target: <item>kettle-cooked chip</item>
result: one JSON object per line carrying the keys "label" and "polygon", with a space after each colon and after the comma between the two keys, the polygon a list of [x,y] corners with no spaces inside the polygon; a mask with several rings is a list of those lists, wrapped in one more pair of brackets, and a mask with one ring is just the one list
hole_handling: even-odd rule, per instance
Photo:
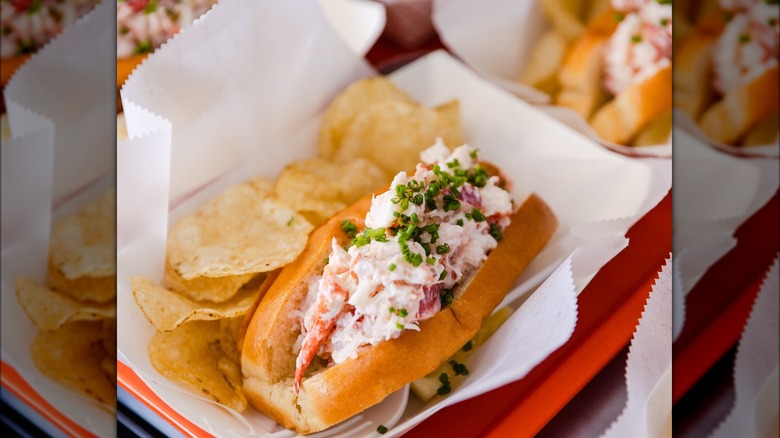
{"label": "kettle-cooked chip", "polygon": [[419,161],[420,152],[434,144],[437,137],[441,137],[447,146],[454,147],[462,144],[459,102],[452,101],[435,109],[431,109],[414,103],[398,101],[385,101],[371,104],[355,117],[344,136],[342,143],[334,155],[334,162],[347,162],[359,157],[368,159],[383,168],[386,174],[391,177],[400,171],[412,171]]}
{"label": "kettle-cooked chip", "polygon": [[237,363],[240,361],[240,351],[238,350],[237,341],[240,329],[245,318],[241,315],[240,317],[228,318],[219,320],[220,334],[220,341],[221,347],[226,356]]}
{"label": "kettle-cooked chip", "polygon": [[33,360],[40,372],[55,381],[64,385],[75,389],[108,406],[115,406],[116,400],[116,387],[101,365],[108,356],[104,348],[102,322],[98,321],[79,321],[66,324],[56,330],[39,332],[33,341],[31,349]]}
{"label": "kettle-cooked chip", "polygon": [[101,303],[114,302],[116,297],[116,275],[100,277],[84,276],[71,279],[67,278],[59,271],[50,259],[46,281],[48,287],[58,292],[69,296],[80,301],[91,301]]}
{"label": "kettle-cooked chip", "polygon": [[314,225],[318,225],[359,198],[390,182],[381,167],[363,158],[359,158],[343,163],[332,163],[320,158],[296,162],[284,168],[276,181],[274,188],[275,196],[285,204],[307,217]]}
{"label": "kettle-cooked chip", "polygon": [[166,289],[149,279],[142,277],[132,277],[133,295],[136,303],[151,324],[161,331],[171,331],[189,321],[202,320],[216,320],[241,316],[247,313],[251,307],[259,291],[257,287],[249,288],[244,288],[228,300],[220,303],[194,301],[177,293]]}
{"label": "kettle-cooked chip", "polygon": [[106,303],[102,304],[78,301],[49,289],[30,278],[18,277],[15,282],[17,299],[28,316],[39,329],[47,331],[58,329],[67,323],[74,321],[92,321],[116,318],[116,307],[114,303]]}
{"label": "kettle-cooked chip", "polygon": [[193,300],[200,301],[224,302],[236,295],[240,289],[249,283],[257,274],[248,274],[220,277],[207,277],[203,276],[194,278],[190,280],[184,279],[176,270],[171,267],[170,263],[166,262],[163,282],[163,286],[170,290],[181,294]]}
{"label": "kettle-cooked chip", "polygon": [[164,376],[192,387],[215,401],[239,412],[246,410],[247,402],[242,391],[239,365],[224,354],[220,342],[220,323],[216,321],[192,321],[170,332],[157,332],[153,337],[148,347],[150,360],[157,371]]}
{"label": "kettle-cooked chip", "polygon": [[398,101],[412,103],[414,101],[385,77],[379,76],[357,81],[350,85],[335,98],[324,114],[321,125],[318,143],[318,150],[321,157],[332,158],[338,149],[347,130],[353,119],[365,109],[370,103],[386,101]]}
{"label": "kettle-cooked chip", "polygon": [[85,276],[94,277],[107,277],[116,275],[115,265],[116,259],[116,195],[115,190],[111,189],[95,200],[84,206],[77,212],[64,218],[54,229],[51,236],[50,253],[51,260],[55,268],[67,279],[74,279]]}
{"label": "kettle-cooked chip", "polygon": [[232,185],[216,198],[205,204],[196,212],[181,219],[171,231],[168,242],[168,259],[171,265],[184,279],[191,280],[199,276],[218,277],[267,272],[292,262],[304,248],[312,226],[303,217],[270,196],[271,184],[259,180]]}

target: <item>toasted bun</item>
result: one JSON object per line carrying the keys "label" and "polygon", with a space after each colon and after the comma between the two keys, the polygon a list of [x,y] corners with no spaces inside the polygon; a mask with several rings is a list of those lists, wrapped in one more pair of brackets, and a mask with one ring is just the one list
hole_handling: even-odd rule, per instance
{"label": "toasted bun", "polygon": [[698,118],[701,113],[714,99],[714,90],[712,86],[711,56],[713,47],[717,40],[717,35],[696,29],[677,47],[674,53],[674,85],[675,89],[674,98],[674,106],[685,112],[694,120]]}
{"label": "toasted bun", "polygon": [[135,68],[145,59],[147,55],[135,55],[129,58],[117,59],[117,88],[121,88],[124,83]]}
{"label": "toasted bun", "polygon": [[699,122],[700,127],[708,137],[718,142],[733,144],[739,140],[755,125],[778,109],[780,101],[780,89],[778,83],[780,79],[779,66],[775,65],[756,78],[733,89],[720,101],[705,111]]}
{"label": "toasted bun", "polygon": [[607,94],[602,85],[602,75],[604,68],[604,62],[602,54],[609,36],[592,32],[586,32],[572,44],[565,58],[558,77],[560,86],[560,90],[556,103],[569,108],[575,111],[587,120],[596,108],[606,100]]}
{"label": "toasted bun", "polygon": [[362,350],[357,357],[318,372],[303,380],[300,393],[296,394],[293,383],[296,357],[292,347],[301,330],[290,313],[298,309],[307,292],[308,281],[320,272],[331,249],[331,238],[342,235],[340,224],[345,219],[362,220],[370,205],[370,197],[363,199],[337,215],[313,232],[304,251],[298,259],[283,269],[251,318],[242,350],[242,366],[245,394],[252,406],[270,416],[284,426],[302,433],[313,433],[334,425],[376,404],[408,383],[431,372],[473,337],[482,323],[500,302],[520,274],[545,245],[557,228],[557,220],[547,205],[537,196],[531,195],[514,215],[499,244],[492,252],[460,296],[448,307],[419,324],[420,331],[406,330],[397,338]]}
{"label": "toasted bun", "polygon": [[28,53],[23,55],[17,55],[8,57],[0,58],[0,85],[5,87],[12,77],[16,70],[28,60],[30,56]]}
{"label": "toasted bun", "polygon": [[629,87],[600,109],[594,116],[591,122],[593,128],[600,137],[608,141],[620,144],[629,144],[630,140],[645,126],[671,108],[672,102],[672,75],[670,64],[645,80]]}

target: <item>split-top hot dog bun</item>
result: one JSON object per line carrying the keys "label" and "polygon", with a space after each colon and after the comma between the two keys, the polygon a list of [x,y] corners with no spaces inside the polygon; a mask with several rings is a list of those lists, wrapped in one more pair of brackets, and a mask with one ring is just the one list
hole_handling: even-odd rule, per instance
{"label": "split-top hot dog bun", "polygon": [[322,273],[332,249],[332,240],[334,236],[342,246],[348,241],[341,227],[345,218],[361,227],[372,202],[371,197],[364,198],[333,217],[311,234],[306,248],[297,260],[283,269],[253,314],[243,342],[242,363],[245,396],[252,405],[286,427],[302,433],[317,432],[344,420],[382,401],[385,397],[409,383],[430,373],[473,337],[482,323],[500,302],[522,272],[547,243],[557,227],[557,220],[548,206],[537,195],[531,195],[511,216],[511,222],[503,231],[503,236],[484,262],[469,278],[464,277],[458,284],[454,302],[419,323],[419,330],[404,330],[395,338],[361,348],[356,356],[326,367],[324,363],[311,363],[297,393],[295,387],[296,357],[295,344],[301,333],[300,320],[294,317],[306,300],[310,282]]}

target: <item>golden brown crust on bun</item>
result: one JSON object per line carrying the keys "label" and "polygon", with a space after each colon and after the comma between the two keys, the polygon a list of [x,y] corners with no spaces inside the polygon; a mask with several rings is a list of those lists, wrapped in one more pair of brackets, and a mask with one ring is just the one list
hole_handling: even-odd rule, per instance
{"label": "golden brown crust on bun", "polygon": [[346,419],[379,402],[408,383],[431,372],[474,336],[482,323],[500,302],[521,273],[546,244],[557,227],[557,220],[547,205],[535,195],[531,195],[513,216],[511,224],[503,231],[503,238],[468,284],[464,285],[463,294],[448,307],[419,323],[420,331],[406,330],[397,338],[362,350],[357,357],[328,368],[317,370],[303,380],[300,393],[296,394],[293,384],[296,356],[293,352],[293,345],[300,331],[290,313],[299,307],[306,294],[309,280],[321,270],[331,250],[331,237],[342,235],[341,222],[345,219],[362,219],[370,206],[371,198],[362,199],[326,222],[311,235],[306,248],[296,261],[282,270],[251,319],[243,346],[242,363],[245,395],[252,405],[286,427],[302,433],[317,432]]}
{"label": "golden brown crust on bun", "polygon": [[596,112],[591,122],[592,127],[600,137],[608,141],[621,144],[628,144],[633,137],[645,126],[653,120],[659,117],[672,106],[672,78],[671,65],[660,69],[652,76],[643,81],[630,86]]}
{"label": "golden brown crust on bun", "polygon": [[714,98],[714,90],[711,85],[712,81],[711,56],[713,47],[717,40],[717,35],[695,30],[676,48],[674,55],[674,106],[685,112],[695,120]]}
{"label": "golden brown crust on bun", "polygon": [[145,54],[143,55],[135,55],[131,57],[122,59],[117,59],[117,89],[121,88],[124,83],[135,68],[145,59],[147,55]]}
{"label": "golden brown crust on bun", "polygon": [[723,99],[705,111],[700,120],[699,124],[701,128],[708,137],[718,142],[733,144],[742,138],[757,123],[777,110],[780,102],[780,89],[778,83],[780,79],[778,64],[766,70],[763,74],[735,88],[725,95]]}
{"label": "golden brown crust on bun", "polygon": [[0,64],[0,83],[4,88],[13,76],[17,69],[22,65],[29,59],[30,55],[28,53],[23,55],[18,55],[2,58],[1,57]]}
{"label": "golden brown crust on bun", "polygon": [[557,104],[570,108],[587,120],[591,115],[607,98],[607,94],[602,84],[604,65],[603,52],[608,40],[608,36],[590,32],[586,32],[571,45],[559,73],[560,91],[557,100]]}

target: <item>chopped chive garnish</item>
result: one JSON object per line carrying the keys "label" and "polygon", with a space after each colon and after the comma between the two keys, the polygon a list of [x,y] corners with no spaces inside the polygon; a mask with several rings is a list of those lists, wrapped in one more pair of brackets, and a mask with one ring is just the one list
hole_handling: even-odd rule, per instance
{"label": "chopped chive garnish", "polygon": [[396,328],[399,330],[404,330],[404,328],[405,328],[403,324],[399,322],[396,323]]}
{"label": "chopped chive garnish", "polygon": [[640,35],[634,35],[631,37],[631,41],[634,43],[640,43],[642,40],[642,36]]}
{"label": "chopped chive garnish", "polygon": [[390,313],[395,313],[396,311],[397,310],[393,307],[390,307],[389,310]]}
{"label": "chopped chive garnish", "polygon": [[490,227],[490,234],[497,242],[502,240],[501,239],[504,237],[500,228],[497,224],[491,224]]}
{"label": "chopped chive garnish", "polygon": [[383,434],[387,433],[389,429],[383,425],[380,424],[376,429],[379,434]]}
{"label": "chopped chive garnish", "polygon": [[440,281],[444,280],[445,279],[447,275],[447,271],[445,270],[443,270],[438,279]]}
{"label": "chopped chive garnish", "polygon": [[448,253],[450,250],[450,246],[446,243],[443,244],[436,247],[436,253],[440,255]]}
{"label": "chopped chive garnish", "polygon": [[396,265],[394,263],[390,263],[388,266],[388,270],[392,272],[393,271],[396,269]]}
{"label": "chopped chive garnish", "polygon": [[356,236],[358,229],[356,224],[351,222],[350,221],[345,219],[346,220],[342,221],[341,227],[344,232],[349,238],[353,238]]}
{"label": "chopped chive garnish", "polygon": [[471,340],[467,342],[462,348],[463,351],[470,351],[473,347],[473,343]]}
{"label": "chopped chive garnish", "polygon": [[405,309],[399,309],[398,311],[398,315],[402,317],[406,317],[408,315],[408,311]]}
{"label": "chopped chive garnish", "polygon": [[430,265],[431,265],[435,264],[436,260],[434,257],[428,257],[426,260],[426,262]]}

